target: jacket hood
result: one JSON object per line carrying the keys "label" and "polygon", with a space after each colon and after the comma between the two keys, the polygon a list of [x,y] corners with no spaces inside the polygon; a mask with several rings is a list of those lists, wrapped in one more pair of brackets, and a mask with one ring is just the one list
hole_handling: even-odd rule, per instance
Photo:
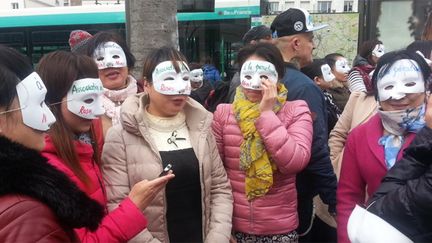
{"label": "jacket hood", "polygon": [[353,63],[353,67],[357,66],[370,65],[371,65],[366,58],[363,57],[359,55],[357,55],[354,60]]}
{"label": "jacket hood", "polygon": [[[122,105],[121,112],[121,123],[123,127],[127,132],[140,136],[140,126],[147,127],[149,126],[148,122],[144,119],[144,111],[145,107],[149,104],[149,98],[147,94],[143,93],[128,97]],[[183,110],[186,116],[186,123],[190,130],[195,131],[206,132],[210,127],[212,120],[212,114],[209,112],[196,101],[189,97]]]}
{"label": "jacket hood", "polygon": [[74,184],[67,176],[50,165],[44,157],[37,151],[27,148],[0,135],[0,195],[19,194],[28,196],[36,199],[46,204],[53,212],[57,217],[60,223],[71,228],[80,228],[85,227],[92,231],[96,230],[104,215],[103,207],[97,202],[91,199]]}

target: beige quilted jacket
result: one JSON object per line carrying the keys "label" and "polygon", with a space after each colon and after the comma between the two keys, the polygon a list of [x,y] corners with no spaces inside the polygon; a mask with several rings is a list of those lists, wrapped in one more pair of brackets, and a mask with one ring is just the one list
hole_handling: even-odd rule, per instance
{"label": "beige quilted jacket", "polygon": [[[104,178],[106,184],[108,200],[108,208],[112,210],[128,195],[132,186],[136,183],[144,179],[150,180],[156,178],[162,170],[161,158],[155,144],[153,143],[147,128],[149,123],[143,119],[144,107],[149,103],[147,94],[138,94],[127,99],[122,105],[121,124],[113,127],[108,131],[102,155]],[[231,231],[231,223],[233,207],[233,202],[231,188],[217,149],[216,143],[211,131],[212,114],[208,112],[196,101],[189,99],[184,109],[186,116],[186,121],[189,131],[192,145],[200,164],[202,205],[203,213],[203,242],[229,242]],[[169,242],[166,221],[165,192],[161,191],[149,206],[143,212],[148,220],[148,227],[130,242]]]}

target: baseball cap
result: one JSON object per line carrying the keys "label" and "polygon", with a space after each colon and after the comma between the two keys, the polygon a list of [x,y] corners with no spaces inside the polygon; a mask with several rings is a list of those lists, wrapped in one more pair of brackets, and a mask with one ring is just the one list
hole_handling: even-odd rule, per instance
{"label": "baseball cap", "polygon": [[259,25],[252,28],[247,32],[245,34],[242,39],[244,43],[248,44],[249,43],[253,40],[256,40],[263,39],[268,36],[270,36],[271,38],[272,32],[267,26],[263,25]]}
{"label": "baseball cap", "polygon": [[273,38],[283,37],[284,36],[288,36],[296,34],[310,32],[324,28],[328,26],[327,24],[323,24],[315,27],[312,21],[312,17],[309,12],[303,9],[297,8],[290,8],[277,16],[274,20],[271,25],[271,29]]}

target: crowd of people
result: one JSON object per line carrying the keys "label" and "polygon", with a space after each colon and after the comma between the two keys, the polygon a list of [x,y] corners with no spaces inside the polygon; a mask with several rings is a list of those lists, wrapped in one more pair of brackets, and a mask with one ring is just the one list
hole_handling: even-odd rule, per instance
{"label": "crowd of people", "polygon": [[228,86],[222,81],[221,74],[208,56],[201,64],[190,62],[176,48],[168,46],[154,49],[144,59],[140,77],[135,78],[132,73],[136,60],[123,39],[114,32],[99,32],[93,35],[83,30],[72,31],[69,40],[71,51],[55,51],[44,55],[34,69],[29,59],[14,49],[0,45],[0,174],[0,242],[7,242],[224,242],[237,243],[308,242],[403,242],[432,241],[431,210],[432,100],[429,96],[431,87],[432,41],[416,41],[403,49],[386,53],[382,41],[370,40],[362,43],[352,65],[344,55],[335,52],[313,60],[314,34],[328,25],[314,25],[308,11],[291,8],[276,17],[270,27],[256,26],[243,36],[244,47],[239,50],[236,63],[238,69]]}

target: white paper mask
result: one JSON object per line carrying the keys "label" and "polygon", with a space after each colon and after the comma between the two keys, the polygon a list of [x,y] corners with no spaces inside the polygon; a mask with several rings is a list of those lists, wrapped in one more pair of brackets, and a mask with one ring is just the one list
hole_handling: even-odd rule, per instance
{"label": "white paper mask", "polygon": [[406,59],[402,59],[395,62],[384,76],[378,74],[378,79],[377,83],[378,95],[379,101],[385,101],[389,99],[393,99],[396,100],[401,99],[410,93],[420,93],[425,92],[425,85],[424,81],[423,76],[418,65],[415,61]]}
{"label": "white paper mask", "polygon": [[334,80],[335,78],[334,74],[333,74],[329,65],[327,64],[325,64],[321,66],[321,70],[323,78],[325,82],[330,82]]}
{"label": "white paper mask", "polygon": [[373,50],[372,53],[373,55],[379,58],[380,57],[385,54],[385,49],[383,44],[377,44]]}
{"label": "white paper mask", "polygon": [[190,95],[191,92],[190,75],[189,69],[186,63],[178,61],[178,64],[180,69],[180,73],[177,73],[171,61],[165,61],[158,64],[153,72],[152,77],[154,89],[158,92],[165,95]]}
{"label": "white paper mask", "polygon": [[277,83],[278,79],[278,75],[276,71],[275,67],[271,62],[265,61],[252,60],[250,61],[246,61],[242,66],[240,76],[241,83],[242,87],[249,89],[257,90],[261,90],[261,79],[266,78],[273,83]]}
{"label": "white paper mask", "polygon": [[194,90],[201,88],[203,84],[203,70],[201,69],[195,69],[191,71],[190,72],[190,81],[197,84],[197,87],[194,89],[195,88],[191,88]]}
{"label": "white paper mask", "polygon": [[80,117],[87,119],[96,119],[105,112],[102,103],[103,86],[100,79],[88,78],[78,80],[74,81],[67,95],[67,107],[69,111]]}
{"label": "white paper mask", "polygon": [[351,70],[350,69],[348,62],[345,58],[341,58],[341,59],[336,60],[335,65],[335,69],[337,72],[346,74],[347,73]]}
{"label": "white paper mask", "polygon": [[113,42],[107,42],[98,46],[94,52],[93,57],[98,67],[98,69],[104,69],[113,67],[117,68],[118,67],[126,67],[127,65],[127,61],[126,56],[123,50],[117,43]]}
{"label": "white paper mask", "polygon": [[45,131],[49,130],[49,128],[56,120],[53,114],[44,102],[47,90],[44,84],[39,75],[35,72],[33,72],[23,80],[16,86],[23,122],[27,126],[40,131]]}

